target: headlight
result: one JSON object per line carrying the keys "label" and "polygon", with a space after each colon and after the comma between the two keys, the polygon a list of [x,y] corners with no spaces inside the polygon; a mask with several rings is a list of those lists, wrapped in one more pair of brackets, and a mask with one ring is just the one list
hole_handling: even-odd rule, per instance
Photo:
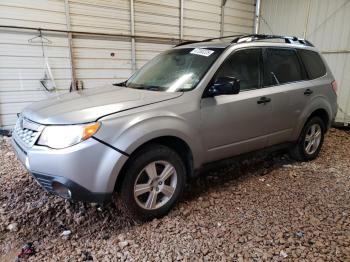
{"label": "headlight", "polygon": [[101,124],[98,122],[94,123],[83,125],[72,125],[52,126],[48,126],[44,128],[38,142],[38,145],[42,145],[50,147],[50,148],[59,149],[65,148],[74,145],[83,141],[89,138],[97,132]]}

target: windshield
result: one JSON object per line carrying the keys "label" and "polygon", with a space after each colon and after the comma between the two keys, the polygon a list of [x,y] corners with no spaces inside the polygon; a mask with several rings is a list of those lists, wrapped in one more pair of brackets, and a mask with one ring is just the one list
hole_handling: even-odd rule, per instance
{"label": "windshield", "polygon": [[125,84],[126,87],[149,90],[170,92],[189,91],[196,87],[198,83],[213,63],[218,57],[222,53],[223,49],[217,48],[204,49],[200,48],[186,48],[184,49],[172,49],[161,54],[152,59],[133,75]]}

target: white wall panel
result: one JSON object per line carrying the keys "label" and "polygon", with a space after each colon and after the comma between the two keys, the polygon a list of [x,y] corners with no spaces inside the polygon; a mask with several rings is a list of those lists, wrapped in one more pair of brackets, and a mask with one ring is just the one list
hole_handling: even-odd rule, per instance
{"label": "white wall panel", "polygon": [[255,7],[255,1],[253,0],[240,1],[234,0],[227,0],[224,10],[224,35],[248,34],[253,32],[253,27]]}
{"label": "white wall panel", "polygon": [[[43,78],[44,74],[44,73],[43,69],[31,68],[15,68],[17,69],[11,68],[0,68],[0,79],[5,80],[34,80]],[[55,75],[57,79],[70,79],[70,73],[68,70],[64,69],[50,69],[52,70],[52,74]]]}
{"label": "white wall panel", "polygon": [[66,29],[64,1],[58,0],[36,0],[35,2],[26,0],[10,0],[12,1],[0,0],[0,25],[9,25],[22,26],[37,27],[57,29]]}
{"label": "white wall panel", "polygon": [[[42,50],[41,46],[35,45],[25,45],[23,44],[19,45],[5,44],[1,44],[0,49],[0,55],[3,56],[25,57],[37,57],[41,56],[42,58]],[[69,54],[69,49],[65,47],[46,46],[45,49],[46,52],[49,57],[58,58],[68,58]]]}
{"label": "white wall panel", "polygon": [[158,1],[152,0],[137,0],[134,2],[135,16],[135,35],[142,35],[164,37],[170,37],[179,38],[179,2],[181,1],[165,0]]}
{"label": "white wall panel", "polygon": [[12,115],[17,113],[23,109],[23,107],[24,107],[30,104],[32,102],[18,102],[14,103],[4,103],[0,104],[0,111],[5,111]]}
{"label": "white wall panel", "polygon": [[[189,0],[184,2],[184,38],[189,39],[195,39],[216,37],[220,37],[221,19],[221,0]],[[223,30],[224,28],[223,35],[242,34],[253,33],[254,5],[254,0],[227,0],[224,9]]]}
{"label": "white wall panel", "polygon": [[[84,88],[90,88],[116,82],[122,81],[128,78],[131,73],[131,44],[126,41],[119,41],[112,39],[73,39],[73,53],[76,76],[77,80],[82,80],[84,84]],[[130,2],[126,0],[106,0],[100,1],[86,0],[70,0],[71,30],[103,33],[118,34],[130,34]]]}
{"label": "white wall panel", "polygon": [[[38,81],[37,79],[33,80],[24,80],[20,79],[16,80],[8,80],[0,79],[0,95],[1,97],[1,92],[15,92],[19,93],[23,91],[38,91],[43,92],[43,87],[39,85],[38,86]],[[67,80],[56,79],[55,82],[58,88],[59,87],[66,87],[68,88],[70,84],[70,80],[71,79]],[[59,89],[64,91],[65,89],[59,88]]]}
{"label": "white wall panel", "polygon": [[[4,66],[8,69],[14,69],[18,68],[18,65],[21,64],[21,69],[27,68],[31,68],[42,69],[43,58],[41,57],[24,57],[3,55],[1,58],[4,62],[5,60]],[[51,69],[68,69],[70,68],[70,64],[69,59],[64,58],[50,57],[49,63],[50,62]]]}
{"label": "white wall panel", "polygon": [[338,54],[324,54],[325,57],[329,65],[332,69],[332,73],[333,73],[338,85],[338,103],[341,109],[347,113],[345,115],[342,111],[338,111],[338,114],[335,121],[342,123],[350,123],[350,53],[340,53]]}
{"label": "white wall panel", "polygon": [[263,33],[272,34],[293,35],[297,36],[302,37],[304,31],[307,18],[308,2],[310,0],[295,0],[291,1],[285,0],[262,0],[261,3],[261,11],[262,19],[260,19],[260,32]]}
{"label": "white wall panel", "polygon": [[307,38],[314,43],[317,47],[323,51],[332,50],[339,50],[350,49],[350,1],[346,0],[322,0],[316,1],[311,1],[310,16],[306,34]]}
{"label": "white wall panel", "polygon": [[[0,126],[6,126],[14,124],[12,120],[16,118],[16,113],[21,111],[26,104],[52,96],[52,94],[45,91],[39,82],[44,76],[44,59],[42,53],[42,48],[40,44],[36,43],[30,43],[27,41],[37,35],[37,33],[19,32],[11,32],[7,31],[1,31],[0,44],[0,119]],[[48,58],[57,87],[61,90],[68,91],[71,72],[69,60],[69,53],[68,42],[66,38],[55,35],[46,35],[51,42],[50,44],[45,44],[44,48]]]}
{"label": "white wall panel", "polygon": [[[85,89],[93,87],[91,84],[94,80],[98,80],[98,86],[113,82],[123,81],[131,75],[131,50],[130,42],[100,39],[73,39],[74,52],[74,56],[76,76],[78,80],[83,80]],[[86,84],[87,80],[89,80],[89,84]],[[114,53],[114,56],[110,55]]]}
{"label": "white wall panel", "polygon": [[221,6],[221,0],[184,0],[184,39],[202,39],[216,37],[220,36],[221,7]]}
{"label": "white wall panel", "polygon": [[[44,75],[42,51],[40,44],[27,43],[29,39],[37,35],[38,33],[16,32],[4,30],[0,32],[0,127],[7,127],[13,125],[16,118],[16,113],[22,110],[23,106],[31,102],[47,98],[52,95],[45,91],[39,82]],[[0,24],[5,25],[48,28],[66,30],[66,22],[64,1],[58,0],[38,0],[34,2],[26,0],[12,0],[10,1],[0,0]],[[51,35],[46,37],[48,37],[52,43],[45,46],[45,50],[48,56],[55,80],[61,89],[67,89],[69,84],[70,75],[69,54],[67,38]]]}
{"label": "white wall panel", "polygon": [[38,101],[44,99],[48,97],[53,97],[64,92],[65,91],[60,91],[48,93],[39,92],[35,91],[23,91],[19,93],[17,92],[3,92],[1,96],[0,103],[1,104],[14,103],[31,102]]}
{"label": "white wall panel", "polygon": [[6,129],[12,129],[17,119],[17,115],[15,114],[0,114],[0,116],[1,128]]}
{"label": "white wall panel", "polygon": [[113,0],[115,1],[101,0],[98,1],[94,0],[69,0],[70,11],[71,25],[72,30],[79,31],[95,32],[104,33],[125,34],[129,34],[130,30],[130,16],[129,1],[125,0]]}
{"label": "white wall panel", "polygon": [[347,113],[345,114],[339,110],[335,122],[350,123],[350,78],[350,63],[350,0],[296,0],[292,1],[286,0],[263,0],[261,13],[263,18],[261,21],[260,32],[288,35],[295,35],[301,37],[305,37],[312,42],[324,55],[338,83],[338,103],[340,108]]}
{"label": "white wall panel", "polygon": [[33,91],[29,91],[13,92],[14,91],[7,92],[0,92],[0,123],[3,128],[12,128],[17,118],[17,113],[21,111],[24,107],[34,102],[42,100],[50,97],[54,97],[65,92],[65,91],[60,90],[50,93],[43,92],[37,90]]}

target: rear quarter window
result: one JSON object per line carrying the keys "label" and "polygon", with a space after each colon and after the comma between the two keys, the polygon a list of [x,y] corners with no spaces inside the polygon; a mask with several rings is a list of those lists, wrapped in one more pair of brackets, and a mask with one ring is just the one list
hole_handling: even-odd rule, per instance
{"label": "rear quarter window", "polygon": [[314,51],[308,50],[299,49],[298,52],[304,65],[308,75],[308,78],[312,80],[323,76],[326,74],[326,68],[324,64],[322,59],[318,53]]}

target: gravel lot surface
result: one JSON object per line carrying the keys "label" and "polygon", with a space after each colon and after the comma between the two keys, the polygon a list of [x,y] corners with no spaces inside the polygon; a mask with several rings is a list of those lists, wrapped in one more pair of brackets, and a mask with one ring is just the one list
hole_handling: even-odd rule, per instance
{"label": "gravel lot surface", "polygon": [[67,202],[44,192],[29,175],[16,159],[7,138],[0,138],[0,261],[13,261],[25,243],[33,242],[37,253],[29,257],[29,261],[81,261],[85,260],[106,261],[171,261],[175,260],[204,261],[350,261],[350,131],[333,129],[327,135],[321,155],[317,160],[306,163],[295,163],[284,152],[275,153],[265,156],[256,156],[224,168],[218,169],[190,182],[183,199],[169,215],[161,219],[142,224],[138,224],[128,218],[122,208],[112,205],[101,207],[97,205]]}

